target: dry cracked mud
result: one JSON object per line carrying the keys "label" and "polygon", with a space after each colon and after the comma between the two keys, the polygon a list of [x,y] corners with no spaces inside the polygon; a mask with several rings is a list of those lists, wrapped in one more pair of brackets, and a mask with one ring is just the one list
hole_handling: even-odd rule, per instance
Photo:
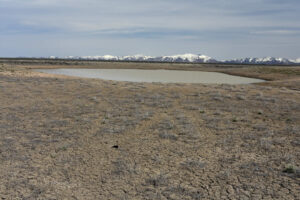
{"label": "dry cracked mud", "polygon": [[291,79],[252,85],[161,84],[118,82],[49,75],[30,71],[30,67],[2,64],[0,71],[0,199],[179,199],[300,199],[300,102],[299,79]]}

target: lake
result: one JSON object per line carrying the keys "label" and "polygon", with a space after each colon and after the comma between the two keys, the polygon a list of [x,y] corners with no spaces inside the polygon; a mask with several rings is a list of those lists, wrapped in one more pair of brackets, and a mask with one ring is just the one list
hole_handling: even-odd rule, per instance
{"label": "lake", "polygon": [[192,71],[170,70],[151,70],[129,69],[37,69],[35,71],[53,74],[73,76],[77,77],[90,78],[96,78],[106,80],[122,81],[137,82],[148,82],[171,83],[194,83],[217,84],[246,84],[264,82],[264,80],[251,78],[229,75],[223,73],[213,72]]}

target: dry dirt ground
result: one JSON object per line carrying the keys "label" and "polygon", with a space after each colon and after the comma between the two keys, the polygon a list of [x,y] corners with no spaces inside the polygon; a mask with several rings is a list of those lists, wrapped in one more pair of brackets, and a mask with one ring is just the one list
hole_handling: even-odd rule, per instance
{"label": "dry dirt ground", "polygon": [[[30,71],[31,68],[75,67],[60,65],[16,65],[11,64],[0,64],[0,199],[162,199],[300,199],[300,112],[299,67],[288,68],[282,67],[204,68],[198,67],[203,70],[224,71],[228,73],[264,78],[274,81],[253,85],[161,84],[118,82],[49,75]],[[168,64],[156,64],[154,68],[164,68]],[[126,65],[126,63],[118,63],[113,67]],[[111,67],[114,63],[108,63],[106,67]],[[143,67],[145,64],[134,64]]]}

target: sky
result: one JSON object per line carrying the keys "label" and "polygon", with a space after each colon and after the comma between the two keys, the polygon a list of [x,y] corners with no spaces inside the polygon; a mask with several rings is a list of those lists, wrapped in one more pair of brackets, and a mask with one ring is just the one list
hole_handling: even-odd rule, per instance
{"label": "sky", "polygon": [[202,54],[218,59],[229,59],[251,57],[283,57],[293,59],[300,58],[300,0],[153,0],[149,1],[141,0],[0,0],[0,57],[14,57],[23,56],[27,57],[66,56],[80,56],[111,55],[120,56],[140,54],[152,56],[170,55],[187,53]]}

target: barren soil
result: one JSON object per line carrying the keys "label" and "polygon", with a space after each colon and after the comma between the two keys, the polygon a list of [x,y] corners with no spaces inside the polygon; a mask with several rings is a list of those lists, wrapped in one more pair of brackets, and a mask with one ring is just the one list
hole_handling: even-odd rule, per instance
{"label": "barren soil", "polygon": [[[0,199],[165,199],[300,199],[300,67],[232,66],[174,64],[124,63],[35,63],[26,63],[1,61],[0,66]],[[246,85],[228,85],[137,83],[106,81],[45,74],[30,71],[34,68],[72,68],[70,67],[103,68],[153,68],[213,71],[218,71],[271,80],[265,83]]]}

